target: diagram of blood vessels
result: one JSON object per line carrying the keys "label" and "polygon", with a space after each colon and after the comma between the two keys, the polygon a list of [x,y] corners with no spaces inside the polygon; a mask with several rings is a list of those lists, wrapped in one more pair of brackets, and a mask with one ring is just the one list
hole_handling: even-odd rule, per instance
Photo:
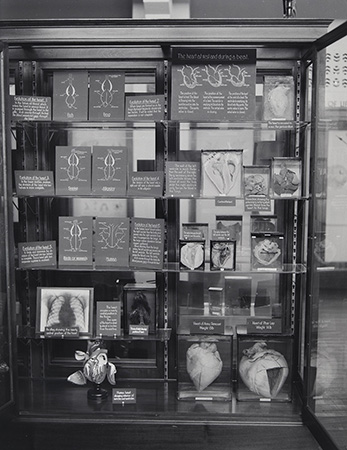
{"label": "diagram of blood vessels", "polygon": [[114,178],[116,170],[115,169],[116,159],[114,158],[112,150],[107,149],[107,155],[104,160],[104,176],[106,181],[112,180]]}
{"label": "diagram of blood vessels", "polygon": [[70,224],[71,225],[67,228],[63,228],[68,231],[68,233],[69,237],[65,237],[69,242],[69,247],[70,247],[68,251],[75,252],[84,252],[88,250],[82,250],[82,244],[86,237],[83,237],[83,232],[87,229],[81,227],[81,222],[76,219],[66,223]]}
{"label": "diagram of blood vessels", "polygon": [[95,105],[94,108],[104,108],[108,107],[115,108],[118,106],[112,105],[112,100],[113,102],[114,94],[118,91],[114,89],[113,90],[113,86],[112,82],[108,76],[107,75],[103,81],[97,80],[96,80],[100,85],[100,89],[94,91],[99,97],[100,102],[99,105]]}
{"label": "diagram of blood vessels", "polygon": [[126,229],[124,223],[116,224],[100,223],[101,230],[99,234],[100,238],[104,245],[103,249],[104,248],[114,248],[118,249],[123,247],[125,237]]}
{"label": "diagram of blood vessels", "polygon": [[63,81],[62,84],[66,84],[67,82],[67,86],[64,93],[60,96],[65,97],[65,101],[66,105],[69,109],[78,109],[75,105],[76,101],[76,99],[79,95],[76,92],[76,90],[73,83],[74,82],[74,78],[72,74],[69,74],[67,80]]}

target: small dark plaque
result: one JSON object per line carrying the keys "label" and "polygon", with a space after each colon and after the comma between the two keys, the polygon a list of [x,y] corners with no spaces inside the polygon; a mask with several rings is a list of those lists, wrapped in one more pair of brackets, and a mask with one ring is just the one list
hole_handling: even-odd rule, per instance
{"label": "small dark plaque", "polygon": [[191,319],[190,326],[190,334],[216,334],[223,335],[225,331],[225,318],[197,318],[195,319]]}
{"label": "small dark plaque", "polygon": [[121,389],[115,388],[113,389],[112,390],[112,403],[115,404],[120,404],[124,405],[126,403],[135,404],[136,402],[137,392],[136,388]]}
{"label": "small dark plaque", "polygon": [[149,326],[147,325],[134,325],[130,324],[129,327],[129,335],[138,336],[148,336],[149,332]]}
{"label": "small dark plaque", "polygon": [[275,333],[281,333],[282,331],[281,323],[281,319],[272,318],[270,319],[265,319],[247,318],[247,332],[251,334],[252,333],[262,334]]}
{"label": "small dark plaque", "polygon": [[229,207],[232,206],[236,206],[236,197],[216,197],[215,200],[215,206],[225,206]]}

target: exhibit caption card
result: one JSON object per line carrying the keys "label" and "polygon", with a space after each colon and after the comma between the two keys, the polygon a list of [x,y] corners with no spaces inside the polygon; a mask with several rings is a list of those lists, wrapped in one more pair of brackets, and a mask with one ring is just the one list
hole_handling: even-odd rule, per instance
{"label": "exhibit caption card", "polygon": [[54,185],[53,172],[49,171],[15,171],[15,178],[16,194],[19,196],[50,196],[54,195],[55,191]]}
{"label": "exhibit caption card", "polygon": [[164,219],[133,218],[131,222],[131,242],[130,265],[132,267],[144,267],[156,269],[161,269],[163,266],[164,231]]}
{"label": "exhibit caption card", "polygon": [[166,195],[173,197],[190,197],[198,196],[200,191],[200,163],[187,161],[168,161],[166,164]]}
{"label": "exhibit caption card", "polygon": [[43,267],[56,267],[57,263],[56,245],[56,241],[36,241],[34,242],[27,242],[18,244],[18,254],[19,268],[23,269]]}
{"label": "exhibit caption card", "polygon": [[165,114],[165,104],[164,95],[138,95],[134,96],[126,96],[126,120],[146,120],[157,121],[164,120]]}
{"label": "exhibit caption card", "polygon": [[51,120],[51,97],[33,96],[10,96],[11,112],[11,119],[14,121],[47,121]]}
{"label": "exhibit caption card", "polygon": [[113,301],[97,301],[96,322],[96,332],[97,336],[120,336],[121,332],[121,303]]}
{"label": "exhibit caption card", "polygon": [[158,171],[146,171],[142,172],[131,172],[129,176],[128,195],[140,196],[157,197],[161,197],[163,193],[164,172]]}

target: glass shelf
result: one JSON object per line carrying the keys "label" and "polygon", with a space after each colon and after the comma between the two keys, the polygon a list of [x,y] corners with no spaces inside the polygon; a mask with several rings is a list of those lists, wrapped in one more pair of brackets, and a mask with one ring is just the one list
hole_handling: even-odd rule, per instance
{"label": "glass shelf", "polygon": [[83,336],[71,338],[62,337],[56,338],[45,338],[44,335],[37,334],[34,327],[25,326],[23,327],[17,327],[17,337],[20,339],[29,339],[62,340],[100,340],[135,341],[141,340],[142,341],[158,341],[162,342],[169,341],[171,336],[171,328],[159,328],[155,334],[143,335],[134,335],[124,334],[123,329],[121,335],[117,336],[116,335],[112,336],[101,335]]}
{"label": "glass shelf", "polygon": [[130,121],[104,122],[82,121],[61,122],[55,121],[13,121],[11,124],[13,130],[17,127],[28,128],[36,128],[41,125],[50,130],[51,131],[58,131],[68,129],[114,129],[129,129],[129,130],[145,128],[146,129],[150,128],[154,128],[157,122],[151,121],[138,121],[134,122]]}
{"label": "glass shelf", "polygon": [[192,273],[196,274],[213,273],[219,274],[223,273],[234,274],[279,274],[290,273],[295,274],[306,273],[306,266],[303,264],[283,264],[282,269],[252,269],[251,264],[249,263],[236,263],[236,270],[210,270],[210,264],[205,262],[205,270],[180,270],[179,263],[168,263],[164,268],[165,271],[170,272]]}
{"label": "glass shelf", "polygon": [[[36,128],[39,124],[54,130],[78,128],[88,128],[103,129],[124,128],[134,129],[143,128],[154,128],[157,123],[167,127],[176,129],[180,128],[180,131],[185,131],[211,129],[225,130],[232,129],[272,129],[295,130],[298,128],[303,128],[308,126],[312,123],[308,121],[284,121],[277,119],[269,121],[222,122],[218,121],[199,121],[181,122],[169,119],[165,119],[158,121],[146,121],[146,120],[105,122],[85,121],[73,121],[69,122],[51,121],[12,121],[11,125],[13,129],[17,126]],[[323,125],[328,124],[335,124],[336,121],[327,120],[322,122]],[[291,123],[291,128],[280,128],[282,125]],[[274,128],[274,123],[279,127]]]}
{"label": "glass shelf", "polygon": [[[89,195],[54,195],[56,194],[48,195],[18,195],[15,193],[13,193],[13,197],[22,199],[29,198],[45,198],[60,199],[58,198],[67,199],[77,199],[75,198],[84,199],[107,199],[111,200],[124,199],[134,199],[171,200],[213,200],[227,198],[229,197],[203,196],[178,196],[180,197],[172,196],[162,196],[130,195],[118,196],[96,195],[91,194]],[[306,201],[310,199],[310,196],[301,196],[299,197],[269,197],[270,201],[282,201],[286,200],[293,201],[299,201],[301,200]],[[243,197],[232,197],[237,201],[242,201],[246,199]]]}
{"label": "glass shelf", "polygon": [[223,273],[232,274],[283,274],[288,273],[297,274],[306,273],[306,266],[303,264],[284,264],[282,269],[252,269],[250,263],[242,263],[236,264],[236,270],[210,270],[210,264],[205,262],[205,270],[184,270],[180,269],[180,264],[175,262],[165,263],[163,268],[137,267],[126,267],[104,266],[96,267],[95,265],[82,267],[83,266],[38,267],[18,269],[22,271],[26,270],[33,271],[45,270],[43,271],[56,271],[101,272],[128,272],[132,271],[137,272],[165,272],[188,273],[202,274],[207,273],[212,273],[219,274]]}

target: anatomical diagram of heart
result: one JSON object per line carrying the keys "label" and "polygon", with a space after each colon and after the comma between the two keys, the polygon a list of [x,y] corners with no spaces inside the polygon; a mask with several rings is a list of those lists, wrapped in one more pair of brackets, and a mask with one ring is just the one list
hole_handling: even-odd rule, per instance
{"label": "anatomical diagram of heart", "polygon": [[275,399],[281,390],[287,378],[289,371],[287,362],[282,354],[272,349],[268,349],[265,341],[255,342],[253,346],[243,351],[243,356],[240,362],[239,369],[239,373],[242,380],[250,391],[264,398]]}
{"label": "anatomical diagram of heart", "polygon": [[215,343],[210,342],[193,343],[188,349],[186,355],[187,371],[197,391],[201,392],[214,382],[221,373],[222,371],[223,363]]}

